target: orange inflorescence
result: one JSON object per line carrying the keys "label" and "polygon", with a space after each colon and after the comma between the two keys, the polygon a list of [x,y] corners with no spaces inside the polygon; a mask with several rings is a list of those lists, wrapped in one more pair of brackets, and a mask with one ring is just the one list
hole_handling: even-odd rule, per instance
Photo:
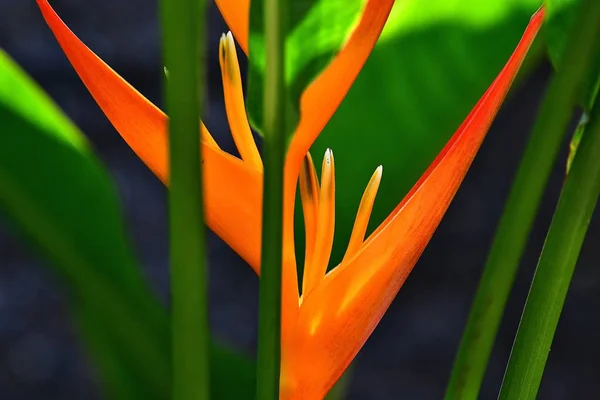
{"label": "orange inflorescence", "polygon": [[[542,8],[533,17],[516,49],[500,73],[432,164],[408,194],[378,228],[365,239],[368,222],[382,175],[382,167],[378,166],[368,184],[360,204],[347,250],[340,264],[327,273],[334,234],[335,216],[335,164],[332,150],[327,150],[323,159],[320,182],[308,150],[347,92],[376,42],[393,4],[393,0],[368,0],[361,20],[345,46],[331,64],[308,88],[301,98],[301,119],[288,151],[285,168],[283,276],[282,287],[282,340],[281,399],[322,399],[351,362],[380,320],[426,246],[455,194],[480,146],[543,20],[544,13]],[[206,221],[208,225],[260,274],[260,261],[262,185],[262,162],[248,123],[242,92],[242,84],[233,37],[229,32],[221,38],[219,52],[228,122],[241,159],[221,151],[203,124],[201,129]],[[43,15],[79,76],[116,129],[136,153],[163,182],[168,183],[166,116],[119,76],[80,41],[57,16],[46,0],[37,0]],[[302,293],[298,291],[293,231],[294,198],[298,180],[305,223],[306,249]],[[249,0],[217,0],[218,5],[243,49],[247,52]]]}

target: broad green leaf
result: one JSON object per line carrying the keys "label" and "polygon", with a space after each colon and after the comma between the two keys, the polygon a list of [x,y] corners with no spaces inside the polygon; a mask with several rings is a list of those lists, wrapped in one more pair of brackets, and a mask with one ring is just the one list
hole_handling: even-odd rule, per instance
{"label": "broad green leaf", "polygon": [[253,399],[256,389],[256,362],[248,357],[241,355],[222,344],[213,342],[211,345],[210,365],[211,373],[211,399]]}
{"label": "broad green leaf", "polygon": [[[598,157],[600,150],[600,103],[595,103],[590,115],[590,121],[582,137],[579,149],[563,185],[535,272],[521,317],[504,376],[498,399],[503,400],[521,399],[526,400],[536,400],[556,330],[581,249],[600,194],[600,163]],[[595,0],[585,1],[587,15],[591,21],[580,26],[593,33],[595,27],[600,16],[600,4]],[[587,36],[595,39],[599,36]]]}
{"label": "broad green leaf", "polygon": [[[77,322],[98,366],[110,398],[168,398],[170,391],[170,327],[167,312],[151,292],[129,248],[115,192],[108,176],[92,152],[85,138],[51,101],[9,57],[0,50],[0,213],[5,217],[11,229],[18,228],[38,250],[46,255],[55,271],[66,284]],[[245,398],[254,391],[254,366],[250,360],[218,344],[211,343],[211,368],[215,371],[211,387],[215,398]],[[222,392],[229,397],[218,397]]]}
{"label": "broad green leaf", "polygon": [[[532,15],[541,4],[541,0],[492,0],[483,2],[478,0],[434,0],[425,3],[417,0],[403,0],[396,3],[380,39],[364,68],[342,104],[312,148],[313,158],[321,158],[328,147],[334,150],[336,161],[336,234],[331,264],[339,262],[347,244],[361,195],[371,175],[378,165],[383,165],[383,178],[371,219],[370,228],[376,227],[401,200],[460,124],[508,59]],[[299,228],[296,237],[302,238],[301,224],[296,224]]]}
{"label": "broad green leaf", "polygon": [[85,344],[88,350],[93,356],[92,360],[102,380],[102,390],[105,398],[123,399],[142,398],[152,399],[151,389],[137,376],[128,368],[124,359],[115,348],[115,344],[106,334],[97,320],[94,306],[82,300],[71,302],[73,313],[77,320],[80,334],[85,338]]}
{"label": "broad green leaf", "polygon": [[[587,8],[578,17],[579,22],[568,36],[566,53],[571,60],[557,69],[547,86],[546,92],[539,108],[536,122],[531,132],[495,235],[460,344],[445,395],[445,400],[473,399],[477,398],[497,333],[515,277],[546,187],[577,101],[580,80],[594,59],[590,50],[596,47],[600,35],[594,35],[597,16]],[[598,0],[587,0],[588,7]]]}
{"label": "broad green leaf", "polygon": [[[328,64],[344,44],[358,21],[367,0],[295,0],[290,3],[290,20],[287,25],[287,33],[285,47],[285,78],[287,89],[288,128],[286,133],[291,135],[299,119],[299,100],[303,91]],[[247,99],[248,114],[253,127],[262,134],[263,118],[262,112],[265,64],[264,9],[262,0],[251,1],[249,47],[249,81]]]}
{"label": "broad green leaf", "polygon": [[[548,51],[551,60],[555,67],[559,67],[561,62],[569,62],[569,60],[563,60],[563,55],[565,48],[567,36],[574,22],[577,15],[581,0],[545,0],[545,4],[547,9],[547,39]],[[598,53],[595,63],[595,67],[590,71],[590,75],[587,79],[585,84],[581,88],[581,96],[580,105],[586,110],[590,110],[600,87],[600,53]]]}
{"label": "broad green leaf", "polygon": [[[76,311],[89,314],[78,317],[87,327],[83,332],[96,331],[109,338],[115,353],[139,369],[141,376],[159,393],[169,387],[168,346],[168,322],[166,312],[151,294],[135,262],[127,241],[114,189],[107,175],[93,155],[85,139],[44,94],[10,59],[4,52],[0,53],[0,208],[49,260],[51,265],[65,282],[74,301],[87,304]],[[116,381],[116,377],[105,377],[105,381]],[[115,358],[107,355],[98,361]]]}

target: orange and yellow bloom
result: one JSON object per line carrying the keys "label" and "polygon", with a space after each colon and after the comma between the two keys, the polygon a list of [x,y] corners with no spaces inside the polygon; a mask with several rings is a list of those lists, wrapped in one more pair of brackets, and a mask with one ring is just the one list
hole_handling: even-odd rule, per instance
{"label": "orange and yellow bloom", "polygon": [[[334,233],[335,166],[333,154],[329,149],[324,156],[320,183],[308,150],[346,94],[376,42],[393,4],[393,0],[368,0],[360,21],[346,44],[327,69],[307,88],[301,99],[301,119],[286,156],[284,194],[284,233],[282,297],[282,342],[281,399],[321,399],[346,369],[376,326],[407,277],[433,234],[464,177],[533,40],[543,21],[543,9],[534,15],[513,55],[454,135],[413,188],[376,230],[365,239],[368,220],[382,176],[382,167],[378,167],[366,187],[345,256],[339,265],[327,272]],[[206,222],[209,227],[231,246],[260,275],[262,180],[262,161],[252,137],[245,110],[241,79],[233,36],[247,54],[249,0],[217,0],[217,4],[233,33],[222,36],[219,52],[228,121],[242,159],[221,151],[203,124],[201,128]],[[152,171],[167,185],[169,181],[167,116],[119,76],[79,40],[58,17],[46,0],[37,0],[43,15],[71,63],[98,104],[123,138]],[[306,252],[302,290],[298,288],[293,231],[294,199],[299,185],[306,228]]]}

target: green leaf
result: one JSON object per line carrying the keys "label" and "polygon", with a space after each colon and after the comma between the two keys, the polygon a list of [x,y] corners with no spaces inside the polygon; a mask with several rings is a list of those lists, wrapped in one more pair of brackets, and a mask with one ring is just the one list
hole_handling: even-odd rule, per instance
{"label": "green leaf", "polygon": [[[79,318],[88,325],[94,322],[94,328],[110,338],[115,352],[138,370],[145,381],[159,393],[169,387],[168,341],[168,329],[166,313],[149,290],[128,246],[114,189],[107,175],[93,155],[85,139],[44,94],[12,61],[5,53],[0,52],[0,118],[2,129],[0,136],[0,208],[50,260],[51,264],[66,283],[74,300],[89,305],[79,309],[91,315]],[[107,381],[116,381],[115,377],[107,377]]]}
{"label": "green leaf", "polygon": [[[91,151],[85,138],[51,101],[9,57],[0,50],[0,212],[11,228],[17,228],[51,261],[50,265],[66,284],[75,316],[85,340],[99,369],[108,397],[120,399],[145,398],[168,398],[170,394],[170,324],[165,308],[158,302],[145,281],[129,247],[114,189],[107,174]],[[214,342],[210,348],[212,398],[250,398],[255,388],[255,366],[251,360]]]}
{"label": "green leaf", "polygon": [[[286,134],[291,135],[299,120],[299,105],[300,97],[304,90],[329,63],[346,41],[358,21],[367,0],[295,0],[290,3],[291,9],[288,13],[291,19],[287,23],[285,47],[285,71],[287,123]],[[249,47],[249,81],[247,99],[248,114],[253,127],[262,134],[264,127],[263,105],[266,64],[266,48],[264,26],[264,0],[251,1]]]}
{"label": "green leaf", "polygon": [[[340,107],[311,149],[314,159],[322,157],[326,148],[333,148],[336,159],[336,234],[331,266],[339,262],[347,245],[361,195],[371,175],[378,165],[383,164],[384,174],[371,219],[370,228],[376,227],[400,201],[416,181],[457,128],[500,70],[514,49],[531,16],[541,4],[541,0],[495,0],[491,1],[437,0],[424,3],[417,0],[397,1],[379,41],[358,78]],[[297,221],[296,238],[303,238],[301,216]],[[297,258],[302,259],[301,244]]]}
{"label": "green leaf", "polygon": [[256,384],[256,362],[250,358],[232,350],[229,347],[217,342],[213,342],[210,349],[211,389],[211,399],[253,399],[255,394]]}
{"label": "green leaf", "polygon": [[[568,63],[570,60],[563,59],[568,34],[575,21],[582,2],[581,0],[545,0],[545,4],[547,9],[547,39],[548,51],[551,60],[555,67],[559,67],[563,62]],[[587,78],[582,84],[580,88],[581,93],[579,103],[584,109],[589,111],[597,94],[600,87],[600,52],[595,57],[594,67],[590,70]]]}
{"label": "green leaf", "polygon": [[[494,238],[461,341],[445,396],[446,400],[468,400],[477,398],[509,295],[541,201],[550,175],[558,155],[578,98],[581,77],[585,75],[593,63],[592,50],[600,45],[600,32],[597,28],[597,16],[587,8],[580,13],[579,21],[569,33],[568,55],[570,62],[561,65],[548,84],[544,98],[539,107],[538,117],[530,136]],[[586,124],[583,119],[579,129]]]}
{"label": "green leaf", "polygon": [[[600,161],[598,157],[600,150],[600,102],[596,102],[591,112],[591,119],[581,139],[580,145],[564,183],[534,276],[513,346],[498,399],[503,400],[515,399],[532,400],[536,398],[555,333],[582,245],[586,237],[587,230],[600,194]],[[595,0],[586,0],[586,15],[590,17],[587,26],[594,37],[600,37],[600,4]],[[599,51],[600,47],[596,46],[594,51]]]}
{"label": "green leaf", "polygon": [[126,364],[124,359],[115,348],[115,344],[106,334],[96,318],[96,310],[92,304],[80,299],[79,301],[72,301],[73,314],[77,320],[80,334],[85,338],[85,342],[100,376],[102,380],[103,397],[113,399],[153,398],[151,390]]}

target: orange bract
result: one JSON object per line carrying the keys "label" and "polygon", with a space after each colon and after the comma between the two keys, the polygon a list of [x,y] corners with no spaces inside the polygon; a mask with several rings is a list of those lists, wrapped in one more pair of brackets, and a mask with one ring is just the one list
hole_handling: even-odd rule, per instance
{"label": "orange bract", "polygon": [[[166,130],[167,116],[144,97],[82,43],[59,18],[46,0],[37,0],[44,17],[74,68],[104,113],[123,138],[142,160],[164,183],[168,183],[168,136]],[[206,128],[202,125],[203,137],[202,148],[204,163],[205,195],[205,211],[207,224],[258,272],[260,263],[260,249],[262,186],[262,175],[233,156],[218,150]],[[244,203],[244,207],[239,207],[240,202]]]}
{"label": "orange bract", "polygon": [[[335,219],[335,170],[333,153],[329,150],[325,153],[320,183],[308,150],[344,97],[375,44],[393,4],[393,0],[368,0],[360,21],[346,44],[327,69],[306,89],[301,99],[301,119],[286,156],[284,192],[284,232],[282,306],[282,344],[281,399],[318,399],[324,396],[347,367],[372,332],[410,272],[433,234],[464,177],[530,46],[543,21],[543,8],[535,14],[516,49],[503,69],[429,168],[405,198],[379,227],[365,240],[365,234],[373,204],[382,176],[382,166],[378,167],[368,183],[359,207],[349,245],[341,264],[326,274],[333,238]],[[220,150],[202,124],[205,210],[207,224],[259,273],[260,260],[262,196],[262,161],[252,137],[244,108],[240,74],[233,38],[228,34],[221,39],[219,52],[228,120],[242,159],[236,158]],[[64,24],[45,0],[37,0],[44,17],[82,80],[111,122],[136,153],[163,182],[168,183],[166,116],[119,76],[80,41]],[[305,272],[302,295],[298,291],[293,231],[294,200],[298,176],[306,229],[306,249]],[[218,5],[243,49],[247,52],[249,0],[217,0]]]}
{"label": "orange bract", "polygon": [[282,366],[287,385],[286,399],[319,398],[330,389],[356,355],[383,315],[415,264],[433,234],[462,181],[543,21],[545,11],[541,9],[533,17],[516,49],[503,69],[432,164],[403,200],[390,215],[360,247],[354,256],[348,256],[322,279],[318,286],[303,299],[298,318],[293,329],[294,334],[284,345]]}

